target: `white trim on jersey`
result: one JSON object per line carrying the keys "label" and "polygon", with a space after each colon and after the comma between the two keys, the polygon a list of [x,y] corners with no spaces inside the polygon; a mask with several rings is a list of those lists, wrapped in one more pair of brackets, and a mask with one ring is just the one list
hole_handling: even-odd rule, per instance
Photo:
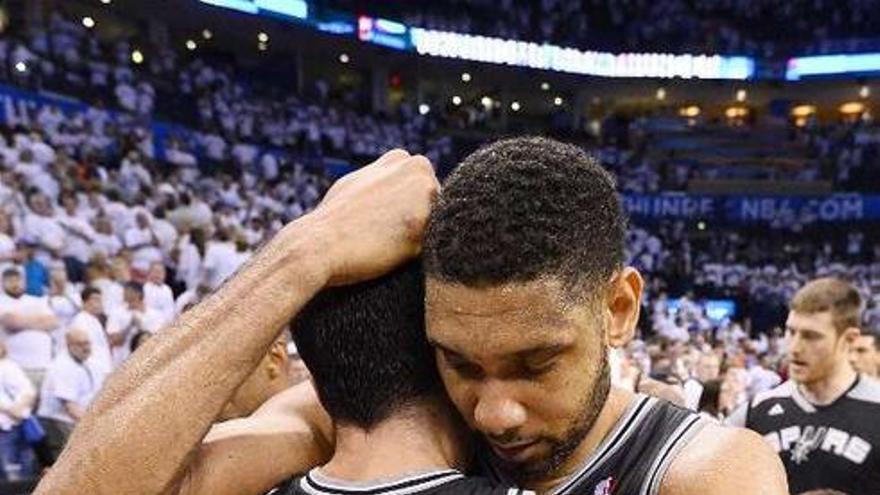
{"label": "white trim on jersey", "polygon": [[798,389],[796,382],[789,380],[775,388],[768,391],[757,394],[749,406],[750,410],[762,403],[770,399],[779,398],[791,398],[805,413],[812,413],[816,412],[816,408],[805,398],[802,395]]}
{"label": "white trim on jersey", "polygon": [[658,402],[658,399],[638,393],[638,398],[632,403],[627,411],[605,438],[598,448],[587,460],[581,469],[569,477],[567,481],[559,487],[550,492],[551,495],[558,495],[563,494],[583,478],[590,475],[593,469],[608,457],[616,453],[642,422],[644,418]]}
{"label": "white trim on jersey", "polygon": [[[342,485],[322,475],[316,468],[300,480],[300,488],[311,495],[336,495],[340,492],[349,493],[356,492],[375,492],[380,491],[384,495],[406,495],[415,494],[465,477],[463,474],[455,470],[437,471],[399,479],[385,483],[373,484],[360,484]],[[400,485],[420,480],[425,479],[425,481],[402,487]]]}
{"label": "white trim on jersey", "polygon": [[672,462],[678,454],[690,441],[708,422],[701,417],[696,415],[682,423],[668,438],[665,446],[659,451],[654,463],[648,472],[640,493],[643,495],[658,495],[660,491],[660,486],[665,474]]}

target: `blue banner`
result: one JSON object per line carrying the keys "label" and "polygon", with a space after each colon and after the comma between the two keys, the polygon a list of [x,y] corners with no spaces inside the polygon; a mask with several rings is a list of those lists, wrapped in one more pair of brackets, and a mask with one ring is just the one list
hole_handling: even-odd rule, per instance
{"label": "blue banner", "polygon": [[732,223],[767,223],[778,221],[789,223],[799,222],[806,224],[821,222],[825,223],[880,220],[880,195],[838,194],[823,196],[728,196],[696,195],[680,193],[659,194],[625,194],[623,200],[625,209],[631,218],[638,221],[675,220],[701,220]]}

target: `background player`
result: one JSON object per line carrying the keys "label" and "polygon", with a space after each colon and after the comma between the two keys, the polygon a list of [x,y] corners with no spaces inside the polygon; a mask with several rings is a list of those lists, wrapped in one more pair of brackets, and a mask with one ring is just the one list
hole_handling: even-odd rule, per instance
{"label": "background player", "polygon": [[811,282],[798,291],[791,302],[786,326],[789,339],[789,380],[776,388],[760,394],[727,419],[730,424],[747,427],[761,434],[778,452],[786,469],[792,493],[797,494],[811,490],[834,489],[852,495],[880,493],[880,423],[876,420],[880,415],[880,382],[856,372],[849,362],[850,347],[860,335],[862,301],[857,290],[847,282],[830,277]]}

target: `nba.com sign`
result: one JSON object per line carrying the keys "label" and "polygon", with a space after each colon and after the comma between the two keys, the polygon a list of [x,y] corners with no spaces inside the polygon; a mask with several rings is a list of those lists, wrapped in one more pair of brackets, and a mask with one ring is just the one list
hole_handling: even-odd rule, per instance
{"label": "nba.com sign", "polygon": [[669,219],[698,220],[732,223],[755,223],[808,224],[820,222],[843,222],[880,220],[880,196],[870,196],[853,194],[821,196],[720,196],[669,193],[656,195],[628,194],[623,197],[625,209],[630,217],[637,220],[648,221]]}

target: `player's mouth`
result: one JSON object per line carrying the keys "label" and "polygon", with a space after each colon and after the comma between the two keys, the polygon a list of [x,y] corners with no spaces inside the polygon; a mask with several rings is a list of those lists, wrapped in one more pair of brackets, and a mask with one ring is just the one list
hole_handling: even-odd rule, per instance
{"label": "player's mouth", "polygon": [[492,450],[498,457],[505,461],[513,463],[519,463],[528,459],[533,448],[537,446],[540,440],[526,440],[522,441],[502,444],[489,441]]}

